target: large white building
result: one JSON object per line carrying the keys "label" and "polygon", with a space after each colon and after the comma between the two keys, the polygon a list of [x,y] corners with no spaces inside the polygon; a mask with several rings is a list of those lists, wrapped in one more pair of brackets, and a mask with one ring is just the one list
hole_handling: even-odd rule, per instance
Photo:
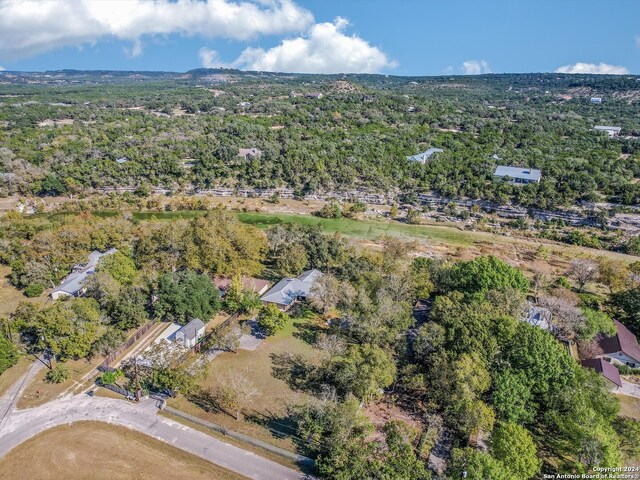
{"label": "large white building", "polygon": [[541,179],[541,171],[537,169],[518,167],[502,166],[498,166],[494,172],[494,177],[509,181],[514,184],[518,184],[539,183]]}
{"label": "large white building", "polygon": [[620,134],[621,128],[622,127],[596,125],[595,127],[594,125],[594,130],[600,132],[605,132],[610,137],[616,137]]}

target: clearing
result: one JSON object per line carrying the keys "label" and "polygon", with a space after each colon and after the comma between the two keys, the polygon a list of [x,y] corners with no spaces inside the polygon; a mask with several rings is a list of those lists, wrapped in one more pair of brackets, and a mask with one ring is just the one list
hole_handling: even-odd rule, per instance
{"label": "clearing", "polygon": [[317,327],[315,316],[309,315],[303,318],[299,317],[290,319],[285,328],[273,336],[268,338],[254,351],[240,350],[236,353],[226,352],[221,354],[209,363],[207,378],[200,385],[204,390],[217,386],[227,375],[242,374],[249,380],[257,392],[244,410],[244,419],[237,420],[229,414],[207,406],[205,399],[195,399],[191,401],[182,396],[169,400],[169,405],[196,416],[288,450],[296,451],[292,436],[295,432],[286,419],[287,406],[302,403],[310,398],[306,393],[294,390],[283,380],[272,377],[272,354],[302,354],[306,359],[312,359],[320,354],[306,340]]}
{"label": "clearing", "polygon": [[187,478],[193,480],[240,480],[245,478],[171,446],[140,433],[121,427],[98,422],[80,422],[74,424],[55,427],[42,433],[20,445],[0,460],[0,479],[24,479],[55,480],[59,479],[126,480],[133,478],[143,480],[161,478],[165,480],[177,480]]}

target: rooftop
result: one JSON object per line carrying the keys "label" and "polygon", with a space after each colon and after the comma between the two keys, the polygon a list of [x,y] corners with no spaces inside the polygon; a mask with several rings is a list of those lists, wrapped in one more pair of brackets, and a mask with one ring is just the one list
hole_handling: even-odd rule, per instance
{"label": "rooftop", "polygon": [[304,272],[296,278],[284,278],[261,297],[262,301],[284,305],[289,305],[299,297],[307,297],[314,282],[324,274],[318,270],[315,269]]}
{"label": "rooftop", "polygon": [[102,253],[98,251],[94,251],[89,254],[89,261],[85,264],[75,266],[72,271],[59,286],[54,289],[52,293],[59,292],[63,292],[73,296],[83,289],[83,283],[89,275],[93,274],[100,259],[106,256],[116,253],[117,249],[114,248]]}
{"label": "rooftop", "polygon": [[623,324],[616,320],[615,324],[617,328],[617,332],[614,336],[607,337],[603,335],[599,336],[598,341],[599,346],[604,354],[609,354],[618,352],[622,352],[640,363],[640,348],[636,336],[626,328]]}
{"label": "rooftop", "polygon": [[621,127],[612,126],[608,126],[596,125],[595,127],[594,125],[594,130],[605,131],[619,132],[621,131]]}
{"label": "rooftop", "polygon": [[541,178],[541,171],[537,169],[519,167],[501,166],[497,166],[493,176],[503,177],[507,176],[511,178],[518,179],[534,181],[539,181]]}
{"label": "rooftop", "polygon": [[199,319],[195,318],[181,328],[175,332],[176,337],[179,335],[184,335],[185,338],[191,340],[196,339],[199,331],[205,327],[205,325],[203,321]]}
{"label": "rooftop", "polygon": [[622,386],[619,370],[615,366],[601,358],[595,359],[587,359],[581,361],[581,365],[584,367],[593,369],[615,384],[620,387]]}
{"label": "rooftop", "polygon": [[443,149],[435,148],[432,147],[425,151],[412,156],[406,156],[407,160],[414,161],[422,163],[426,163],[427,160],[430,159],[433,154],[443,152]]}

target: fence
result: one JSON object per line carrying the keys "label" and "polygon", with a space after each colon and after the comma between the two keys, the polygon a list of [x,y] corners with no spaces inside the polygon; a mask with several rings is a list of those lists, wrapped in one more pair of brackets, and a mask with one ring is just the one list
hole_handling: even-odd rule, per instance
{"label": "fence", "polygon": [[175,416],[225,435],[240,441],[263,449],[294,461],[301,465],[314,466],[314,460],[308,457],[297,454],[243,434],[229,430],[225,427],[199,418],[177,409],[165,405],[163,410],[168,413]]}
{"label": "fence", "polygon": [[116,360],[129,348],[142,336],[151,329],[156,322],[155,320],[151,320],[137,331],[122,345],[114,352],[107,357],[100,365],[98,368],[99,371],[110,371],[114,370],[110,365]]}

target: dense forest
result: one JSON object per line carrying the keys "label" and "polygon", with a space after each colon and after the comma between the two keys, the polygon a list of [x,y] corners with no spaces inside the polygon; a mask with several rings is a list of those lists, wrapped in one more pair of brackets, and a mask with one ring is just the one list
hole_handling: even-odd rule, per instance
{"label": "dense forest", "polygon": [[[36,74],[0,72],[0,194],[75,195],[96,189],[128,186],[145,195],[152,187],[165,187],[174,192],[215,186],[268,188],[291,187],[297,195],[358,189],[380,192],[394,191],[406,195],[429,192],[449,198],[470,198],[549,209],[595,200],[635,206],[640,201],[640,121],[637,114],[640,86],[635,77],[617,76],[544,74],[409,78],[374,75],[294,75],[200,69],[182,74],[135,72],[51,72]],[[542,171],[541,183],[517,186],[491,178],[497,164],[536,168]],[[431,147],[444,149],[424,165],[405,158]],[[613,139],[592,130],[594,125],[621,126],[621,136]],[[258,148],[262,154],[254,158],[238,158],[239,148]],[[591,105],[591,96],[603,97],[603,104]]]}

